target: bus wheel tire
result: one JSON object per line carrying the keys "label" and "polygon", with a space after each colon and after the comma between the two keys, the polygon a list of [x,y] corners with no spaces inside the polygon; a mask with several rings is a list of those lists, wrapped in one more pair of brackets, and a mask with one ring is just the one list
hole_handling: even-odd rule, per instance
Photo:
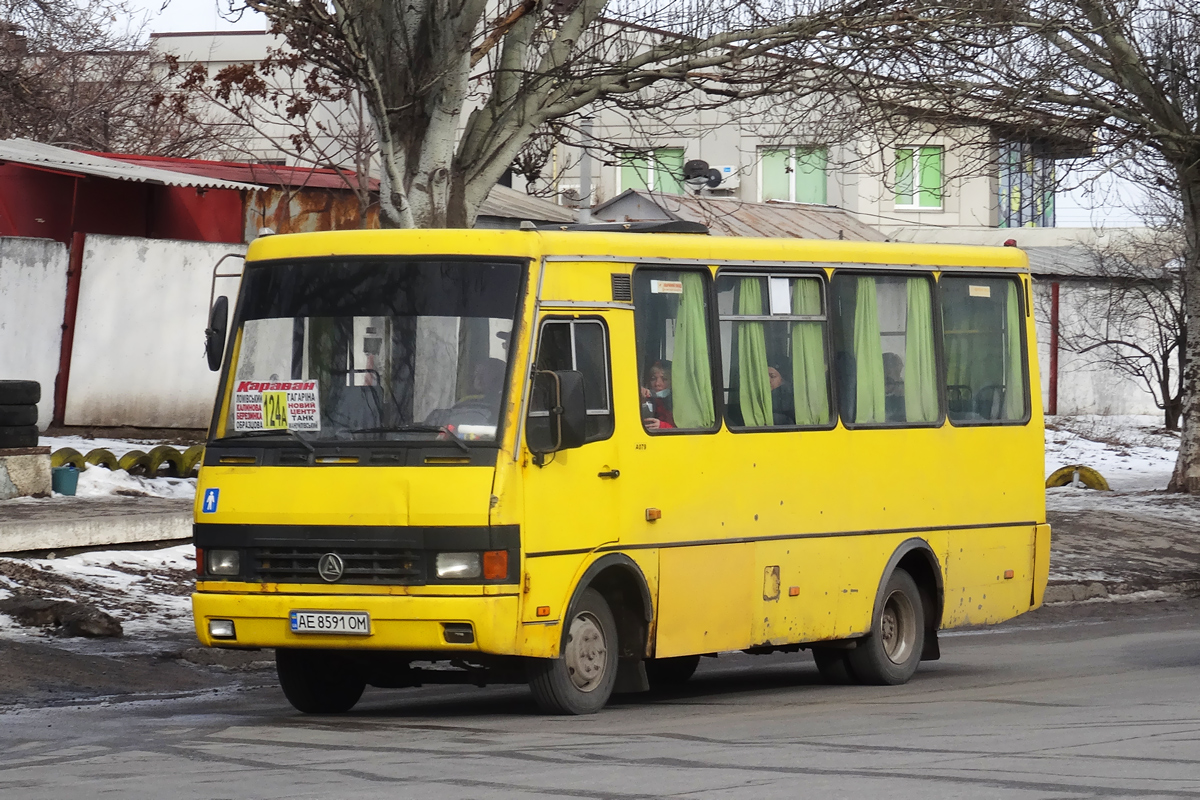
{"label": "bus wheel tire", "polygon": [[600,593],[590,588],[584,591],[572,610],[562,656],[557,659],[529,659],[527,663],[528,682],[536,702],[543,712],[551,714],[578,715],[596,713],[607,703],[616,681],[618,645],[615,620],[607,603]]}
{"label": "bus wheel tire", "polygon": [[884,588],[878,616],[874,619],[870,634],[858,640],[858,647],[847,652],[847,660],[853,674],[861,683],[879,685],[898,685],[906,683],[916,670],[923,650],[925,626],[920,592],[911,576],[903,569],[896,569],[889,578]]}
{"label": "bus wheel tire", "polygon": [[292,706],[299,711],[308,714],[334,714],[348,712],[359,700],[365,688],[365,681],[360,674],[342,659],[333,654],[321,651],[282,649],[276,649],[276,668],[282,690]]}
{"label": "bus wheel tire", "polygon": [[652,688],[665,688],[679,686],[687,682],[692,676],[696,670],[700,661],[700,655],[686,656],[646,660],[645,663],[648,680]]}
{"label": "bus wheel tire", "polygon": [[848,650],[835,648],[813,647],[812,654],[820,675],[826,683],[833,685],[850,685],[858,683],[849,666],[847,656]]}

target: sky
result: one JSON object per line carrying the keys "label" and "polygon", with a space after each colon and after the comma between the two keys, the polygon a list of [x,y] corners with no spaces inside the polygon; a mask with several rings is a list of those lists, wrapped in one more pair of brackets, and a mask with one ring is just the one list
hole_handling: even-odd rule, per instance
{"label": "sky", "polygon": [[[1111,179],[1100,179],[1086,188],[1069,189],[1056,193],[1056,227],[1115,227],[1136,226],[1142,224],[1136,212],[1140,195],[1137,188],[1127,183]],[[267,27],[264,16],[253,12],[245,12],[240,20],[234,21],[221,13],[221,6],[228,7],[229,0],[128,0],[131,7],[147,16],[148,28],[152,32],[263,30]]]}

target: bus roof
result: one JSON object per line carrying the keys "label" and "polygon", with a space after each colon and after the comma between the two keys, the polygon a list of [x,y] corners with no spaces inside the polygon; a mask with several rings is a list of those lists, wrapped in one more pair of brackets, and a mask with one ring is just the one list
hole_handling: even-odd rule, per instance
{"label": "bus roof", "polygon": [[988,267],[1028,270],[1027,254],[1014,247],[998,247],[781,238],[753,238],[675,234],[646,234],[607,232],[471,229],[422,229],[414,230],[362,230],[273,235],[254,239],[248,250],[247,261],[287,259],[401,255],[482,256],[517,258],[562,257],[619,259],[633,262],[674,260],[717,263],[792,262],[808,263]]}

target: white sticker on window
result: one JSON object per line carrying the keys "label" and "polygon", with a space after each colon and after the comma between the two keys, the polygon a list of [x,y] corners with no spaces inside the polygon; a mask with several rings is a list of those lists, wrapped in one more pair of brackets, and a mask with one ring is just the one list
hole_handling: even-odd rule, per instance
{"label": "white sticker on window", "polygon": [[655,294],[683,294],[683,285],[681,281],[651,280],[651,292]]}
{"label": "white sticker on window", "polygon": [[973,297],[990,298],[990,286],[980,285],[969,285],[969,295]]}
{"label": "white sticker on window", "polygon": [[790,282],[788,278],[782,278],[770,277],[769,282],[769,291],[770,311],[771,315],[786,315],[791,313],[791,294],[789,286]]}
{"label": "white sticker on window", "polygon": [[316,431],[321,430],[317,381],[238,381],[234,395],[234,431],[277,430],[285,429]]}

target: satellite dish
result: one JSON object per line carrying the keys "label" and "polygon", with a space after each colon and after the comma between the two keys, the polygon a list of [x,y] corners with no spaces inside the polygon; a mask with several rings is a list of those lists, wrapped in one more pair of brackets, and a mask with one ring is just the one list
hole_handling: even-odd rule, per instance
{"label": "satellite dish", "polygon": [[722,180],[722,175],[718,170],[712,169],[706,161],[700,160],[690,160],[683,165],[683,174],[684,182],[695,189],[710,188],[717,188]]}

